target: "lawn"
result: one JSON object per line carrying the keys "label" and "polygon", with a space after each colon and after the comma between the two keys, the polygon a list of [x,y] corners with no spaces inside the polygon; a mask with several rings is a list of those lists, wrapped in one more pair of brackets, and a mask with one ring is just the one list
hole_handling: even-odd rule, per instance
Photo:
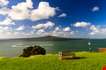
{"label": "lawn", "polygon": [[10,58],[2,57],[0,59],[0,70],[102,70],[102,67],[106,65],[106,53],[102,53],[86,52],[76,52],[76,55],[79,57],[85,57],[80,59],[63,60],[59,60],[57,55],[55,54],[49,54],[42,56],[41,55],[37,56],[32,56],[27,58],[19,57]]}

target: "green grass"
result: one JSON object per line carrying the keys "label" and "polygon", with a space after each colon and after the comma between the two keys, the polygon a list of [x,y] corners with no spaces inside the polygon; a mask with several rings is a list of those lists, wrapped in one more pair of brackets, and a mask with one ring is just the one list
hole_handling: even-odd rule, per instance
{"label": "green grass", "polygon": [[19,57],[11,58],[0,58],[0,70],[102,70],[102,67],[106,65],[106,53],[97,53],[81,52],[77,52],[76,55],[80,57],[86,57],[81,59],[64,60],[59,60],[57,55],[55,54],[50,54],[42,56],[33,56],[26,58]]}

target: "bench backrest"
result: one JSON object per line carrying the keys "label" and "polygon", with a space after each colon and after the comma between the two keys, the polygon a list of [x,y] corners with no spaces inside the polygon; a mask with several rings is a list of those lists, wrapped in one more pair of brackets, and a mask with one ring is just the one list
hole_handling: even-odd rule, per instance
{"label": "bench backrest", "polygon": [[62,56],[71,56],[75,54],[67,51],[64,52],[59,52],[59,55]]}

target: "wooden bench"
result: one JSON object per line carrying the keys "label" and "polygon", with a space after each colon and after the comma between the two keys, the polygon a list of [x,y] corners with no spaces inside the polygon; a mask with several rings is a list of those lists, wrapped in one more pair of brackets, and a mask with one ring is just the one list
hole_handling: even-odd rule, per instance
{"label": "wooden bench", "polygon": [[71,59],[75,58],[75,53],[68,51],[61,51],[63,52],[59,52],[59,59],[63,60],[64,59]]}

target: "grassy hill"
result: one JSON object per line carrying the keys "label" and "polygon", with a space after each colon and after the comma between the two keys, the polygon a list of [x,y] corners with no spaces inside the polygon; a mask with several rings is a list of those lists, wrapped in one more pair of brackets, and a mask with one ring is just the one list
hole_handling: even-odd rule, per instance
{"label": "grassy hill", "polygon": [[33,56],[26,58],[21,57],[9,58],[5,58],[1,57],[0,60],[0,70],[101,70],[102,67],[106,65],[106,53],[97,53],[81,52],[77,52],[76,55],[82,57],[86,57],[81,59],[64,60],[59,60],[57,55],[55,54],[50,54],[42,56],[41,55],[39,56]]}

